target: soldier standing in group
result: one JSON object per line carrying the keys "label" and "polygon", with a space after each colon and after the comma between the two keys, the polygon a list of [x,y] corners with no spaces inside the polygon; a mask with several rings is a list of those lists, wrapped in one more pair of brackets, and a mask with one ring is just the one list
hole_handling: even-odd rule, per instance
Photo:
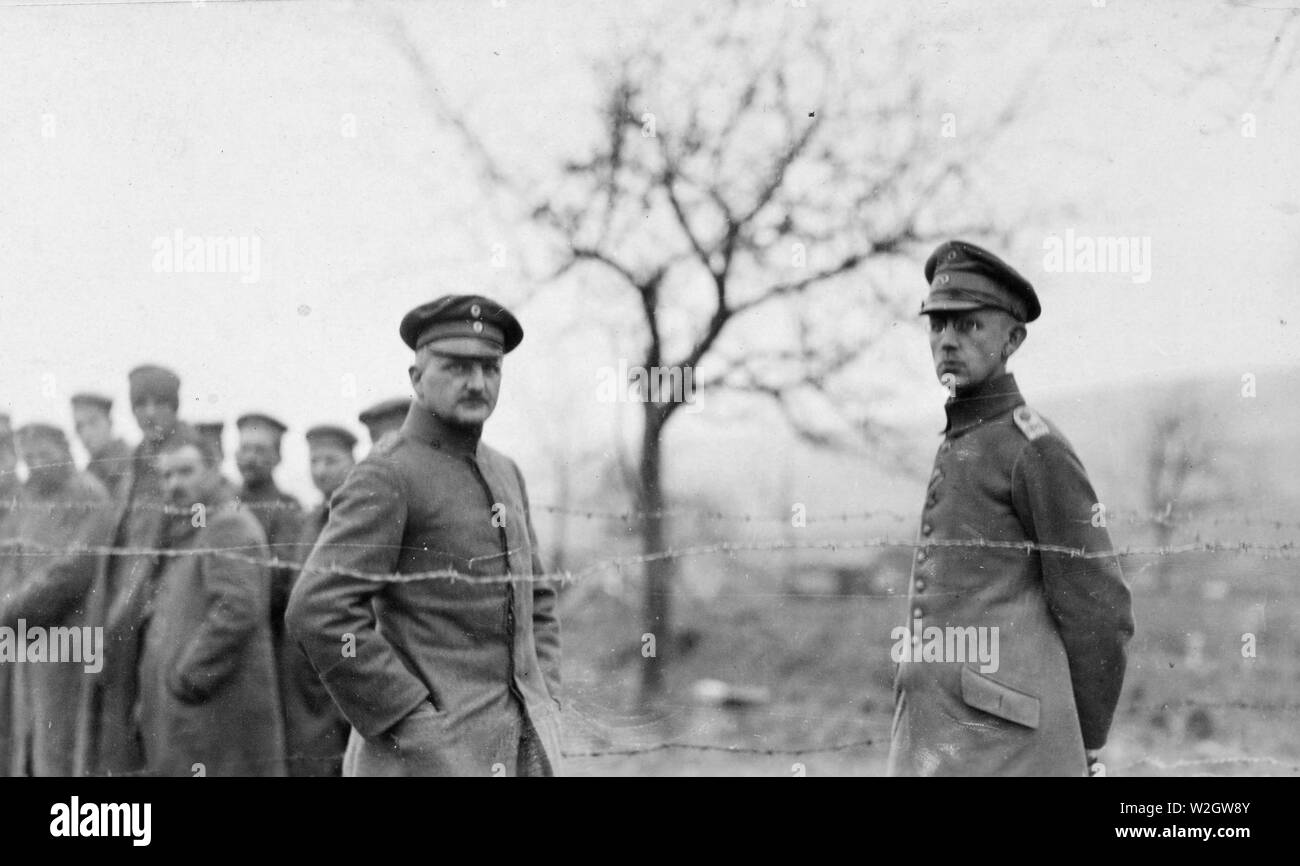
{"label": "soldier standing in group", "polygon": [[[332,498],[329,520],[294,589],[286,622],[353,728],[344,762],[344,775],[549,775],[558,771],[560,755],[560,638],[555,588],[544,579],[530,518],[523,478],[514,462],[480,441],[483,426],[498,401],[502,356],[520,343],[523,331],[513,314],[482,296],[452,295],[418,306],[404,317],[398,332],[415,355],[408,373],[417,396],[399,432],[385,437],[351,472]],[[386,576],[453,572],[458,576],[389,581]]]}
{"label": "soldier standing in group", "polygon": [[[285,640],[279,651],[279,668],[289,774],[295,776],[339,776],[350,727],[301,649],[293,640]],[[354,452],[357,438],[344,427],[321,424],[307,431],[312,481],[323,496],[322,501],[306,515],[295,558],[300,563],[307,559],[329,519],[331,495],[340,487],[355,463]]]}
{"label": "soldier standing in group", "polygon": [[[80,646],[83,626],[98,625],[90,620],[90,593],[94,572],[75,552],[106,527],[112,516],[108,492],[95,476],[75,468],[67,438],[61,429],[49,424],[28,424],[18,430],[17,441],[28,472],[21,508],[12,523],[12,532],[24,546],[21,557],[0,557],[0,568],[10,573],[0,579],[0,627],[19,629],[20,620],[27,627],[75,629]],[[68,776],[78,769],[76,757],[77,737],[89,697],[88,656],[82,659],[50,659],[48,663],[14,665],[10,767],[13,775]],[[95,648],[82,646],[82,654]]]}
{"label": "soldier standing in group", "polygon": [[[1026,338],[1025,324],[1039,317],[1040,305],[1031,283],[991,253],[965,241],[939,245],[924,266],[931,291],[920,312],[929,317],[931,348],[937,376],[953,390],[945,408],[948,421],[927,492],[908,600],[913,644],[927,644],[923,656],[899,659],[889,765],[890,775],[1087,775],[1107,737],[1125,674],[1125,647],[1134,630],[1130,594],[1099,512],[1100,505],[1075,451],[1055,427],[1027,406],[1005,364]],[[984,670],[967,653],[960,659],[942,657],[932,639],[952,628],[964,637],[989,628],[997,659]]]}
{"label": "soldier standing in group", "polygon": [[225,463],[226,456],[223,439],[224,431],[224,421],[209,421],[207,422],[197,422],[192,425],[194,430],[211,444],[217,459],[217,466],[220,474],[223,490],[232,495],[236,495],[235,486],[221,470]]}
{"label": "soldier standing in group", "polygon": [[358,419],[367,429],[373,447],[386,434],[400,429],[406,418],[412,401],[410,397],[394,397],[374,404],[359,414]]}
{"label": "soldier standing in group", "polygon": [[88,453],[89,459],[86,469],[100,481],[113,498],[123,495],[125,482],[130,476],[132,453],[130,447],[121,439],[114,436],[111,417],[112,398],[98,394],[84,392],[73,395],[71,401],[76,435]]}
{"label": "soldier standing in group", "polygon": [[[16,470],[18,461],[9,414],[0,413],[0,593],[7,591],[12,576],[10,562],[16,555],[11,519],[17,512],[21,487]],[[0,665],[0,777],[8,776],[13,746],[13,665]]]}
{"label": "soldier standing in group", "polygon": [[0,412],[0,526],[14,506],[21,487],[16,470],[18,463],[10,416]]}
{"label": "soldier standing in group", "polygon": [[270,556],[287,564],[270,567],[270,599],[269,616],[276,656],[282,655],[285,639],[283,619],[294,571],[290,564],[295,560],[295,547],[301,532],[302,511],[300,503],[292,496],[280,490],[274,481],[274,472],[281,462],[281,442],[287,426],[267,414],[254,412],[243,415],[236,422],[240,439],[234,460],[244,482],[237,496],[258,521],[265,532]]}
{"label": "soldier standing in group", "polygon": [[147,772],[170,776],[284,776],[284,746],[269,617],[270,586],[267,577],[265,535],[257,520],[234,500],[223,486],[212,442],[191,430],[168,440],[159,456],[159,469],[170,504],[190,519],[171,523],[164,542],[168,550],[187,554],[168,557],[163,566],[141,655],[139,712]]}
{"label": "soldier standing in group", "polygon": [[139,552],[115,554],[103,559],[103,584],[106,595],[104,668],[95,681],[91,706],[90,740],[84,762],[89,773],[114,774],[139,770],[143,765],[139,728],[135,720],[140,644],[147,623],[148,607],[161,561],[158,553],[169,522],[188,522],[189,514],[168,514],[156,458],[169,439],[189,429],[178,420],[180,378],[173,371],[154,365],[144,365],[129,372],[129,386],[133,412],[143,437],[134,450],[130,477],[126,480],[112,545],[116,548],[136,548]]}

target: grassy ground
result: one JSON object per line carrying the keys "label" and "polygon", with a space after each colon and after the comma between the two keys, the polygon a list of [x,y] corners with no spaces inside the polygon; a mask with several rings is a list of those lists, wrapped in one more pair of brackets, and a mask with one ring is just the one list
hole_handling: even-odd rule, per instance
{"label": "grassy ground", "polygon": [[[678,639],[656,647],[656,659],[644,658],[634,599],[595,588],[569,591],[564,600],[567,753],[639,751],[570,759],[567,770],[573,775],[880,775],[884,772],[892,707],[888,632],[904,620],[904,607],[897,597],[828,594],[812,596],[781,593],[778,581],[744,576],[729,578],[713,598],[680,598],[677,609]],[[1130,647],[1130,666],[1105,760],[1112,775],[1300,775],[1300,638],[1296,633],[1297,559],[1265,562],[1228,553],[1181,558],[1168,589],[1157,588],[1149,563],[1127,563],[1125,572],[1134,576],[1138,633]],[[704,705],[693,696],[693,685],[704,678],[769,690],[769,701],[735,709]],[[635,686],[643,664],[668,664],[668,697],[649,712],[635,708]],[[1256,658],[1242,657],[1243,634],[1255,635]]]}

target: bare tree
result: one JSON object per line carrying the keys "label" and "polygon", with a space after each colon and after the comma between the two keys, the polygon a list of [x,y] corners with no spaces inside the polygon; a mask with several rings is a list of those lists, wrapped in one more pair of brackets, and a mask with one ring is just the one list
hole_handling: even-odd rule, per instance
{"label": "bare tree", "polygon": [[[1206,410],[1195,399],[1190,389],[1184,389],[1183,397],[1156,411],[1152,419],[1146,461],[1146,492],[1156,547],[1170,547],[1177,528],[1209,509],[1230,504],[1231,496],[1227,480],[1218,466],[1219,443],[1207,433],[1209,426]],[[1155,572],[1157,589],[1168,589],[1169,557],[1160,556]]]}
{"label": "bare tree", "polygon": [[[969,206],[959,206],[972,158],[982,143],[1010,122],[1014,109],[1007,106],[959,145],[943,136],[941,111],[932,110],[917,65],[898,41],[896,63],[881,64],[878,80],[848,81],[837,74],[833,41],[824,22],[807,15],[773,40],[750,36],[740,10],[698,21],[692,38],[675,46],[649,44],[601,72],[600,135],[588,153],[565,164],[563,182],[532,214],[561,239],[562,251],[557,277],[584,266],[604,271],[610,291],[625,293],[643,336],[634,368],[691,372],[702,397],[720,391],[757,395],[775,404],[804,438],[826,446],[875,436],[878,426],[844,381],[880,336],[911,309],[883,282],[892,260],[908,261],[918,248],[953,235],[991,233]],[[664,478],[664,429],[684,404],[662,393],[643,394],[638,476],[641,539],[646,561],[642,626],[668,647],[676,561],[657,555],[669,547]],[[641,697],[651,700],[665,689],[663,655],[643,666]],[[681,74],[680,57],[711,58]]]}
{"label": "bare tree", "polygon": [[[898,322],[915,316],[917,257],[949,236],[1007,239],[988,223],[972,182],[983,156],[1024,107],[1024,87],[1006,94],[994,105],[957,118],[932,87],[908,24],[882,21],[868,33],[847,34],[806,8],[785,10],[782,24],[756,20],[773,12],[733,2],[675,26],[667,19],[615,61],[597,68],[598,115],[589,150],[564,162],[556,182],[538,196],[531,185],[511,182],[462,118],[452,122],[491,186],[511,185],[525,201],[528,220],[554,240],[553,280],[595,270],[604,296],[599,303],[637,325],[629,368],[666,376],[692,376],[701,400],[737,394],[773,405],[805,440],[826,447],[880,447],[884,439],[862,376],[863,361]],[[676,566],[670,547],[665,486],[665,429],[685,404],[672,393],[640,393],[641,432],[635,462],[641,548],[646,556],[642,631],[655,634],[658,656],[644,664],[640,695],[647,702],[664,692]],[[435,93],[432,74],[404,30],[397,27],[407,53]],[[897,291],[900,267],[905,267],[910,290]]]}

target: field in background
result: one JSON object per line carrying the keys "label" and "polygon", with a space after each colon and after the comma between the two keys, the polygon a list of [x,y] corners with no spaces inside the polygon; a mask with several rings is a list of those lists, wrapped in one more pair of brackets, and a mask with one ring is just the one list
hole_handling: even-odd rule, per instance
{"label": "field in background", "polygon": [[[637,712],[634,699],[639,665],[657,663],[642,657],[634,583],[622,594],[594,585],[567,589],[564,604],[567,753],[649,750],[638,754],[572,758],[566,770],[573,775],[736,775],[789,776],[801,770],[809,775],[880,775],[884,772],[892,707],[889,633],[905,616],[900,584],[868,596],[854,592],[790,593],[788,577],[757,569],[746,571],[731,560],[726,581],[705,599],[684,595],[679,603],[668,697],[655,713]],[[1241,552],[1171,556],[1167,589],[1153,577],[1154,557],[1126,560],[1125,571],[1134,583],[1137,634],[1131,646],[1129,669],[1105,760],[1112,775],[1300,775],[1300,636],[1297,632],[1300,559],[1269,559]],[[693,693],[700,679],[769,690],[765,703],[733,708],[704,704]],[[740,748],[748,751],[658,747],[665,742]],[[1257,658],[1242,658],[1245,633],[1256,635]]]}

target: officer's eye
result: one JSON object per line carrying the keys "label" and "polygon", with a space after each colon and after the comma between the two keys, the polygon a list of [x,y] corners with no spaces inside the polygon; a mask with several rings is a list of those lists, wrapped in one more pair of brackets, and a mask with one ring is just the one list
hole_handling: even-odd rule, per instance
{"label": "officer's eye", "polygon": [[956,328],[959,332],[964,334],[976,332],[980,329],[980,324],[977,319],[970,318],[966,318],[956,321]]}

